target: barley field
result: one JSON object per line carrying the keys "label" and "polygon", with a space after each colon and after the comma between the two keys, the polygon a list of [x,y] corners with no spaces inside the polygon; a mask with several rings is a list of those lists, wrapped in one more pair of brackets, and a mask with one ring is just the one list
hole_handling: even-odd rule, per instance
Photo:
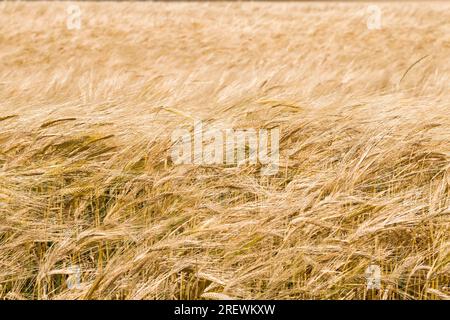
{"label": "barley field", "polygon": [[[37,2],[0,2],[0,299],[450,299],[450,2],[377,3],[381,24],[371,29],[369,3],[253,3]],[[279,170],[274,175],[263,175],[261,163],[214,164],[176,164],[171,157],[174,129],[192,130],[194,120],[201,120],[204,126],[233,129],[279,129]],[[369,287],[367,269],[379,267],[379,287]]]}

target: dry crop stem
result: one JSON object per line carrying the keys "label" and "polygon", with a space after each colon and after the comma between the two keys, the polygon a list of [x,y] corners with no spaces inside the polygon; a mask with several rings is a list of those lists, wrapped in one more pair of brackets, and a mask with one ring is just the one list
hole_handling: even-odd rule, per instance
{"label": "dry crop stem", "polygon": [[[0,16],[0,297],[6,299],[202,299],[246,298],[251,299],[449,299],[450,215],[450,4],[443,2],[379,4],[383,14],[381,30],[367,30],[365,13],[367,4],[303,3],[81,3],[81,29],[67,30],[67,3],[2,3]],[[176,127],[192,125],[191,117],[233,128],[281,128],[280,152],[281,168],[277,176],[261,177],[259,165],[229,166],[174,166],[170,158],[170,134]],[[370,263],[382,266],[381,290],[367,293],[364,272]],[[79,284],[67,286],[76,268],[81,271]]]}

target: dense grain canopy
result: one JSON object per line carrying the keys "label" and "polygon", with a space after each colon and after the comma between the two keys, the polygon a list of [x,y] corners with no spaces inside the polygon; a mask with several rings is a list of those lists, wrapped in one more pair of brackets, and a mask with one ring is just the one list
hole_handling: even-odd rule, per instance
{"label": "dense grain canopy", "polygon": [[[449,299],[450,225],[450,4],[443,2],[380,4],[381,28],[368,28],[368,4],[304,3],[132,3],[78,3],[79,13],[68,3],[2,3],[0,12],[0,298],[155,299],[290,298],[351,299],[368,297],[365,272],[370,265],[381,267],[381,289],[374,293],[379,299]],[[205,127],[226,128],[280,129],[280,169],[276,175],[261,176],[261,164],[224,165],[174,164],[170,159],[171,133],[178,128],[191,130],[194,119],[201,119]]]}

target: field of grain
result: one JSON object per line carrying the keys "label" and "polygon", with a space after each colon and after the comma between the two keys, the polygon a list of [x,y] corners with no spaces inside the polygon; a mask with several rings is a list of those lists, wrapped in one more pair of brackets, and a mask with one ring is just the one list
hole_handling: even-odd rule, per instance
{"label": "field of grain", "polygon": [[[75,13],[70,2],[0,3],[0,298],[7,299],[450,299],[450,2],[380,4],[381,29],[367,28],[368,4],[318,3],[113,3],[74,3],[80,7],[80,28],[69,27]],[[205,124],[225,128],[280,128],[279,172],[271,176],[261,175],[261,164],[175,164],[170,157],[173,130],[192,127],[194,118]],[[381,288],[368,290],[366,269],[371,265],[380,267]]]}

